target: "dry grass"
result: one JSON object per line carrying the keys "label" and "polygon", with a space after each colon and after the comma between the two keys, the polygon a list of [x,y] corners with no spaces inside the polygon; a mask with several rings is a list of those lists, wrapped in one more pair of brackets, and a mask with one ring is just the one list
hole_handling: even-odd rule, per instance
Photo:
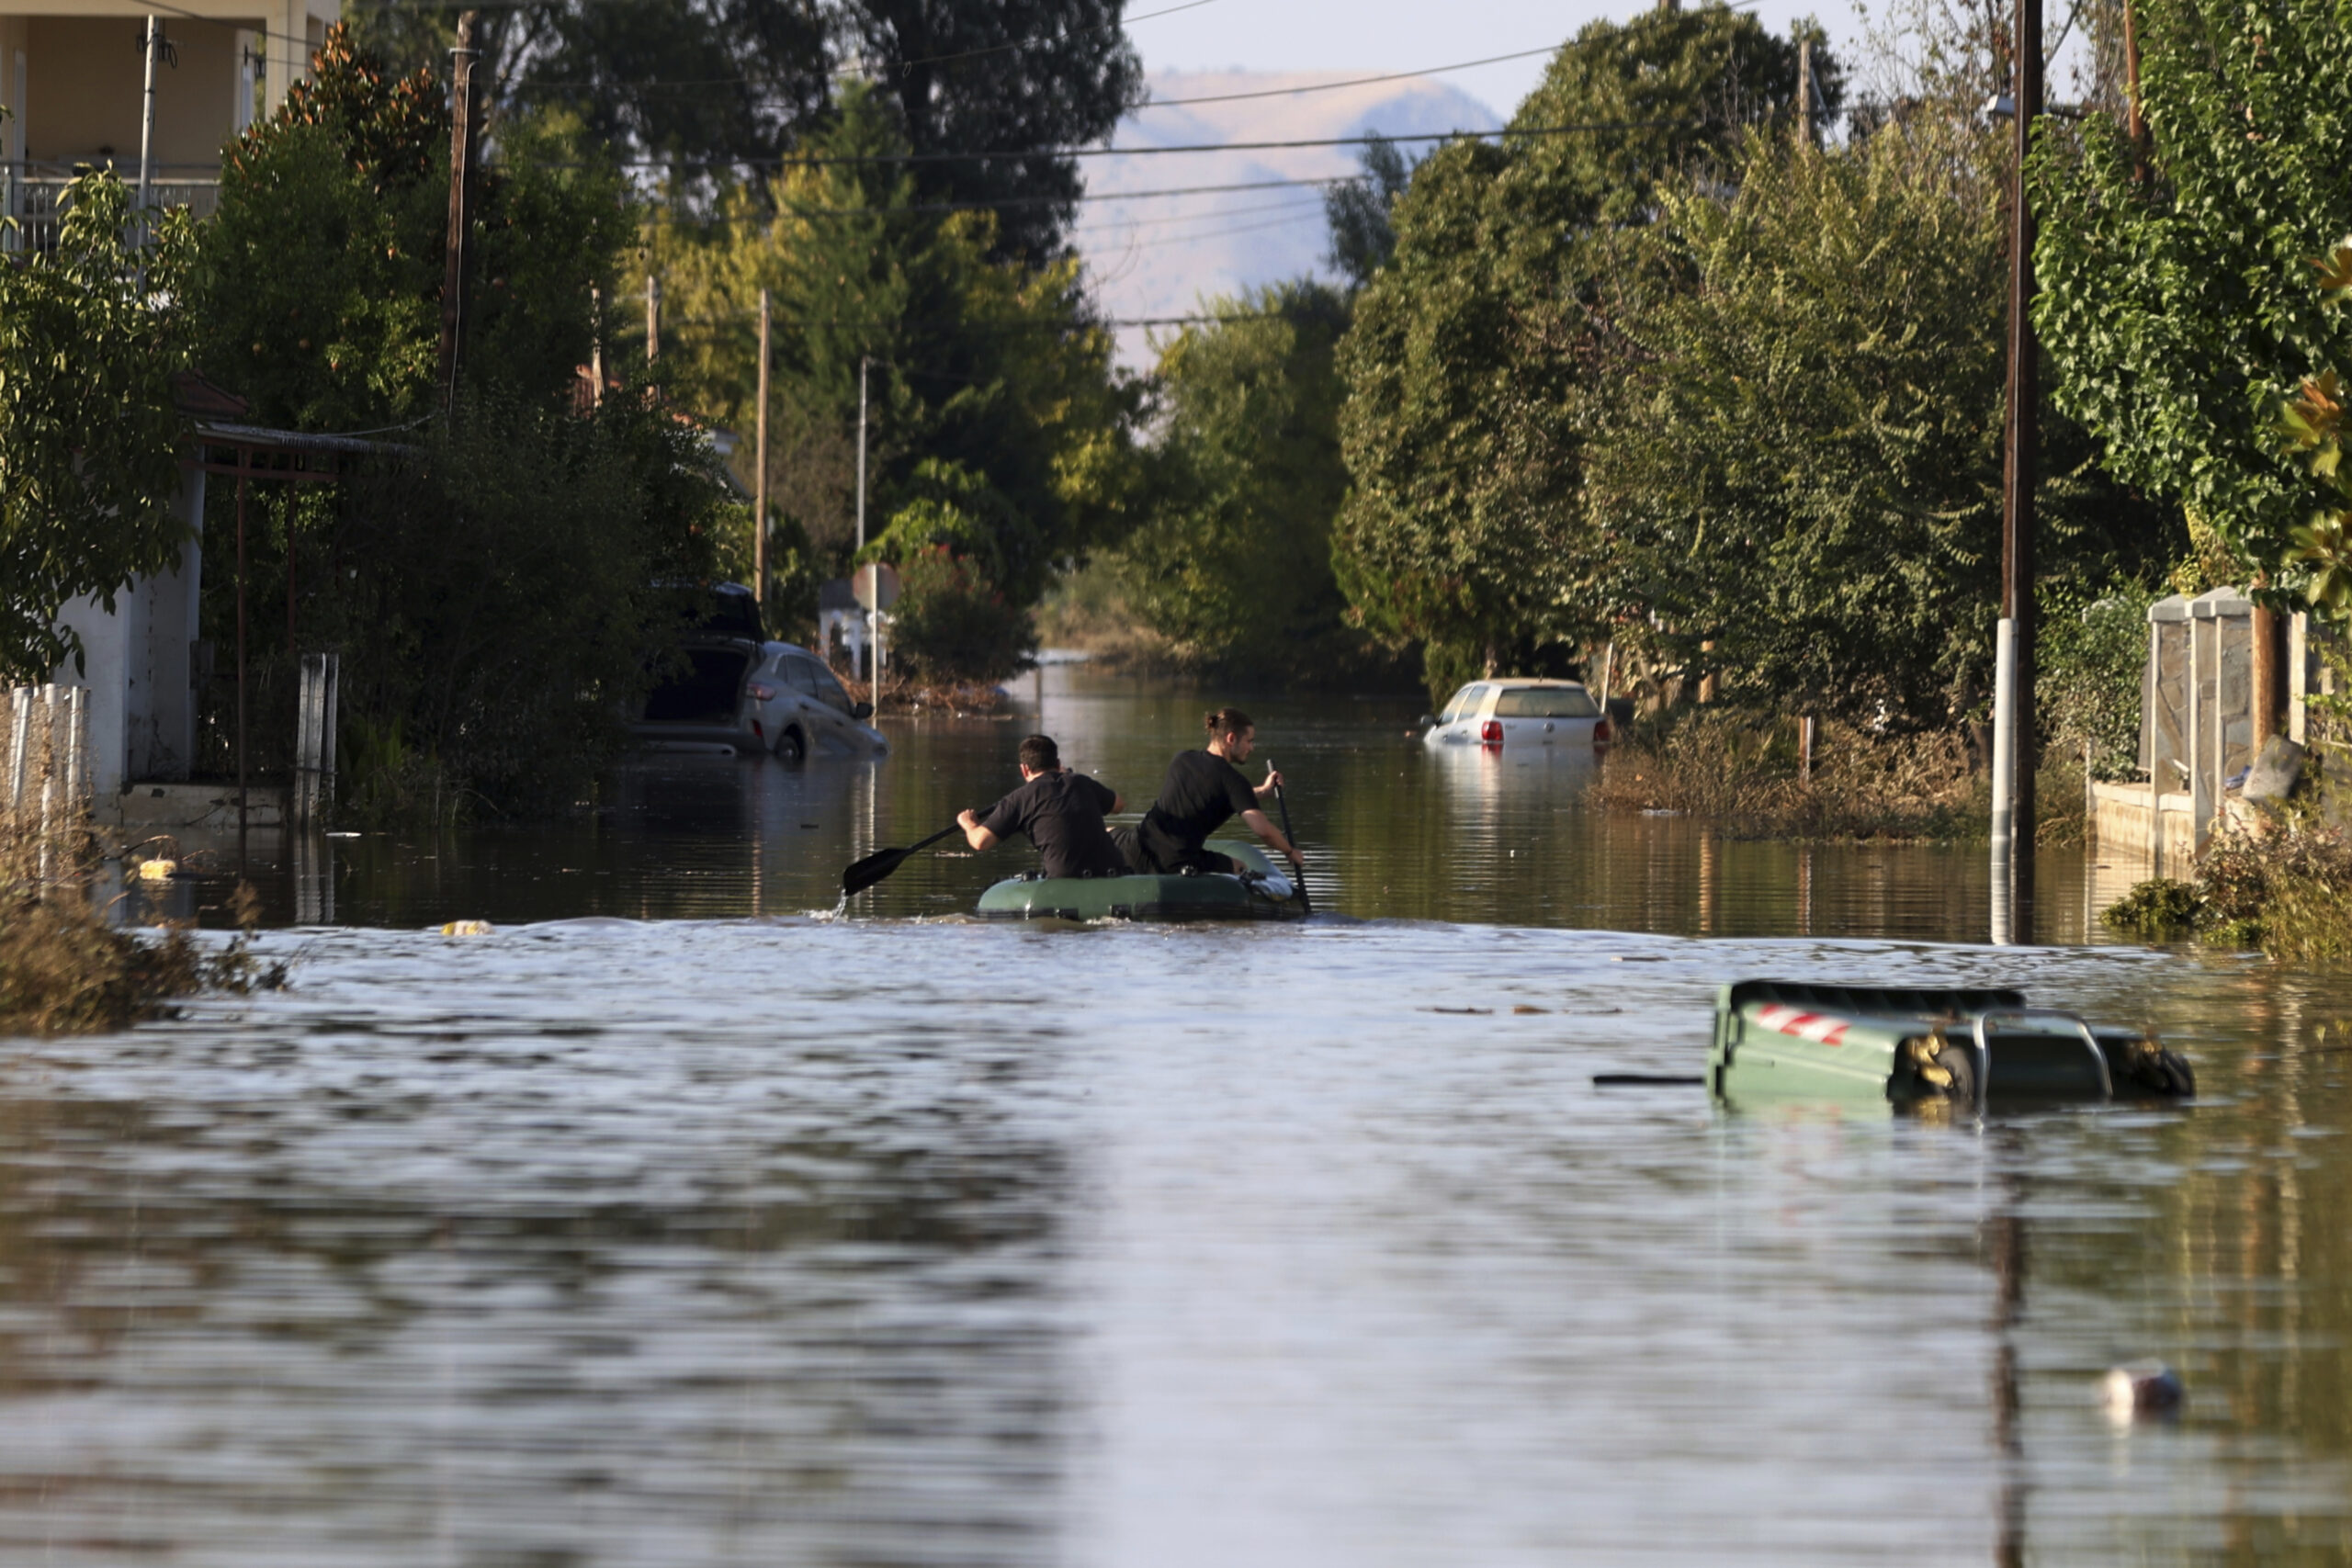
{"label": "dry grass", "polygon": [[[1616,744],[1587,798],[1598,809],[1622,813],[1672,813],[1709,820],[1733,837],[1952,841],[1983,840],[1989,831],[1989,781],[1971,771],[1964,743],[1954,735],[1881,736],[1848,726],[1824,723],[1816,739],[1812,776],[1800,781],[1794,722],[1772,723],[1726,712],[1683,709],[1639,723]],[[2038,774],[2038,842],[2045,846],[2079,841],[2083,832],[2080,772],[2058,765]]]}
{"label": "dry grass", "polygon": [[165,1012],[172,999],[205,990],[243,990],[282,983],[282,970],[261,968],[250,953],[250,931],[258,907],[249,887],[241,887],[238,908],[248,933],[223,950],[207,953],[183,926],[167,926],[137,934],[110,925],[90,894],[97,846],[80,825],[46,834],[33,827],[0,817],[0,1034],[52,1034],[119,1028]]}

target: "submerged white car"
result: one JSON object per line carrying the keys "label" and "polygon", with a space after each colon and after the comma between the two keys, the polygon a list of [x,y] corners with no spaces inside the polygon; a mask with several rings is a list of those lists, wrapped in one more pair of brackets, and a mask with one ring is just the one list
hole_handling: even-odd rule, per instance
{"label": "submerged white car", "polygon": [[1610,745],[1612,726],[1585,685],[1570,681],[1513,678],[1475,682],[1463,686],[1447,704],[1442,713],[1428,719],[1423,739],[1426,745],[1479,745],[1487,747],[1575,746],[1599,750]]}
{"label": "submerged white car", "polygon": [[782,761],[799,761],[813,754],[874,756],[888,753],[888,741],[882,732],[864,721],[873,711],[867,703],[853,703],[831,670],[814,653],[798,646],[767,642],[743,689],[752,733]]}

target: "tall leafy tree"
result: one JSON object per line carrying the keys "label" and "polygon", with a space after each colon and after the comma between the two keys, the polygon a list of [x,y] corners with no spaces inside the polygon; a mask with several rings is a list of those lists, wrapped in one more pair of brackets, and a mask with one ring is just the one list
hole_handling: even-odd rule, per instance
{"label": "tall leafy tree", "polygon": [[[1340,579],[1363,625],[1394,639],[1425,646],[1432,688],[1590,636],[1604,608],[1589,581],[1599,554],[1581,534],[1581,407],[1600,367],[1627,254],[1626,236],[1650,221],[1657,180],[1692,166],[1721,163],[1751,122],[1786,120],[1797,86],[1797,50],[1745,14],[1714,6],[1589,25],[1554,59],[1543,83],[1517,110],[1503,143],[1452,143],[1423,163],[1394,210],[1395,255],[1362,295],[1340,361],[1351,390],[1340,426],[1353,489],[1336,536]],[[1826,100],[1834,107],[1843,90],[1838,64],[1819,51],[1815,65]]]}
{"label": "tall leafy tree", "polygon": [[1323,197],[1329,241],[1326,260],[1353,289],[1362,289],[1394,254],[1396,240],[1389,210],[1409,184],[1413,164],[1394,142],[1375,134],[1358,155],[1363,177],[1330,186]]}
{"label": "tall leafy tree", "polygon": [[[1994,134],[1924,115],[1826,152],[1758,135],[1748,142],[1730,181],[1683,180],[1663,186],[1653,243],[1686,286],[1652,294],[1625,319],[1630,361],[1589,425],[1584,505],[1591,533],[1613,565],[1607,584],[1629,615],[1623,628],[1671,668],[1716,670],[1725,699],[1787,712],[1888,717],[1906,727],[1951,727],[1965,717],[1987,684],[2003,515],[2004,319],[1996,309],[2007,268],[2002,146]],[[2097,472],[2081,432],[2054,415],[2047,423],[2041,502],[2050,574],[2094,583],[2168,559],[2180,530]]]}
{"label": "tall leafy tree", "polygon": [[1329,286],[1302,280],[1211,302],[1212,322],[1187,327],[1161,346],[1155,378],[1160,401],[1159,438],[1148,456],[1139,521],[1116,555],[1127,603],[1142,620],[1201,666],[1263,679],[1309,679],[1350,672],[1364,663],[1363,638],[1341,624],[1345,605],[1330,565],[1330,527],[1348,486],[1336,430],[1340,395],[1333,351],[1347,321],[1345,299]]}
{"label": "tall leafy tree", "polygon": [[[477,36],[502,105],[569,107],[597,137],[669,166],[674,198],[715,195],[711,168],[741,174],[813,145],[831,121],[836,89],[846,81],[866,81],[892,106],[908,150],[930,160],[915,166],[916,186],[926,201],[988,204],[998,216],[990,251],[1041,265],[1059,255],[1081,182],[1076,163],[1056,150],[1100,141],[1143,93],[1142,66],[1120,27],[1125,0],[1001,0],[985,6],[939,0],[543,0],[481,12]],[[449,42],[451,10],[421,10],[393,4],[361,12],[368,39],[396,59],[436,65]]]}
{"label": "tall leafy tree", "polygon": [[2112,120],[2084,121],[2077,137],[2045,123],[2035,154],[2035,198],[2041,208],[2036,325],[2056,373],[2057,403],[2102,442],[2106,467],[2125,482],[2181,502],[2249,569],[2278,573],[2310,503],[2308,482],[2271,432],[2270,396],[2320,365],[2352,363],[2352,321],[2326,308],[2309,264],[2352,228],[2352,28],[2338,0],[2267,0],[2249,6],[2210,0],[2136,0],[2153,177],[2137,177],[2135,150]]}
{"label": "tall leafy tree", "polygon": [[193,238],[184,211],[164,220],[149,247],[129,245],[130,197],[119,178],[105,173],[85,175],[66,189],[55,246],[0,265],[0,676],[34,681],[81,651],[77,636],[54,623],[59,609],[74,599],[95,595],[111,611],[116,596],[136,578],[175,565],[189,531],[169,510],[178,481],[179,429],[167,379],[187,359],[183,287]]}
{"label": "tall leafy tree", "polygon": [[[775,325],[773,428],[814,450],[778,444],[778,489],[804,496],[812,512],[796,520],[834,567],[848,561],[852,507],[843,437],[856,427],[861,363],[865,367],[870,438],[868,537],[888,559],[940,544],[973,559],[1015,605],[1035,604],[1054,564],[1102,543],[1117,528],[1132,397],[1112,376],[1109,334],[1091,320],[1074,260],[1034,267],[997,258],[993,217],[985,211],[938,212],[923,200],[907,164],[872,161],[905,148],[889,101],[860,84],[842,90],[837,122],[813,144],[836,162],[788,167],[763,190],[734,192],[713,225],[662,231],[654,257],[684,327],[676,352],[680,389],[725,423],[748,429],[758,376],[752,311],[761,288],[771,291]],[[822,467],[828,484],[788,482],[789,469],[807,460]]]}
{"label": "tall leafy tree", "polygon": [[[259,419],[312,431],[375,429],[411,422],[434,406],[447,217],[448,111],[429,72],[398,75],[337,26],[277,113],[253,127],[227,150],[219,213],[207,227],[191,280],[202,363],[211,375],[250,400]],[[477,200],[465,358],[469,382],[542,399],[562,392],[591,352],[592,288],[612,291],[615,257],[630,230],[617,174],[588,154],[573,126],[553,116],[511,122],[507,141],[524,153],[513,167],[485,173]]]}

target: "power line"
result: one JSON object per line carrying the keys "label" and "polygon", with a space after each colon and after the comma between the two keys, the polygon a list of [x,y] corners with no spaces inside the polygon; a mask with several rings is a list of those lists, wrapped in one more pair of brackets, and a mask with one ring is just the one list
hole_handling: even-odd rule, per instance
{"label": "power line", "polygon": [[[1702,120],[1669,118],[1484,130],[1458,129],[1429,133],[1409,133],[1136,147],[1052,147],[963,152],[942,152],[844,155],[782,154],[718,159],[666,160],[650,156],[613,161],[601,166],[671,169],[891,166],[929,164],[1213,153],[1241,151],[1314,149],[1392,143],[1598,133],[1706,123]],[[537,167],[583,167],[582,164],[548,162]]]}
{"label": "power line", "polygon": [[1555,53],[1563,46],[1554,45],[1532,50],[1446,65],[1295,87],[1206,96],[1175,99],[1152,99],[1137,107],[1137,112],[1148,108],[1195,104],[1216,103],[1327,91],[1429,75]]}
{"label": "power line", "polygon": [[888,207],[820,208],[786,207],[776,211],[718,215],[705,219],[677,218],[650,220],[666,227],[741,222],[766,223],[788,218],[834,216],[888,219],[900,216],[990,210],[1010,206],[1057,205],[1065,200],[1075,203],[1149,199],[1179,196],[1309,186],[1327,186],[1361,182],[1366,175],[1304,179],[1283,179],[1119,193],[1082,193],[1069,197],[1010,197],[989,201],[926,203]]}
{"label": "power line", "polygon": [[1164,227],[1170,224],[1224,219],[1272,211],[1302,211],[1311,207],[1320,210],[1322,197],[1318,196],[1231,208],[1217,208],[1207,211],[1182,213],[1150,219],[1113,219],[1102,223],[1078,226],[1067,231],[1069,235]]}

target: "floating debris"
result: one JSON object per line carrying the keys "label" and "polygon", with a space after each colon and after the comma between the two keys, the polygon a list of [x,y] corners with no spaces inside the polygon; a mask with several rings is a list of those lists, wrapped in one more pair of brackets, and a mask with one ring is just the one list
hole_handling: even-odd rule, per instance
{"label": "floating debris", "polygon": [[2030,1008],[2015,989],[1882,987],[1749,979],[1722,987],[1709,1066],[1713,1092],[1726,1101],[1841,1099],[1905,1104],[1942,1101],[1983,1111],[1989,1100],[2181,1099],[2196,1092],[2189,1064],[2143,1030],[2091,1026],[2069,1012]]}
{"label": "floating debris", "polygon": [[492,934],[494,927],[488,920],[469,919],[450,921],[439,928],[440,933],[446,936],[477,936]]}
{"label": "floating debris", "polygon": [[2176,1416],[2184,1402],[2185,1391],[2179,1376],[2163,1363],[2149,1359],[2119,1365],[2107,1372],[2101,1383],[2101,1403],[2111,1423],[2122,1427],[2141,1419]]}

